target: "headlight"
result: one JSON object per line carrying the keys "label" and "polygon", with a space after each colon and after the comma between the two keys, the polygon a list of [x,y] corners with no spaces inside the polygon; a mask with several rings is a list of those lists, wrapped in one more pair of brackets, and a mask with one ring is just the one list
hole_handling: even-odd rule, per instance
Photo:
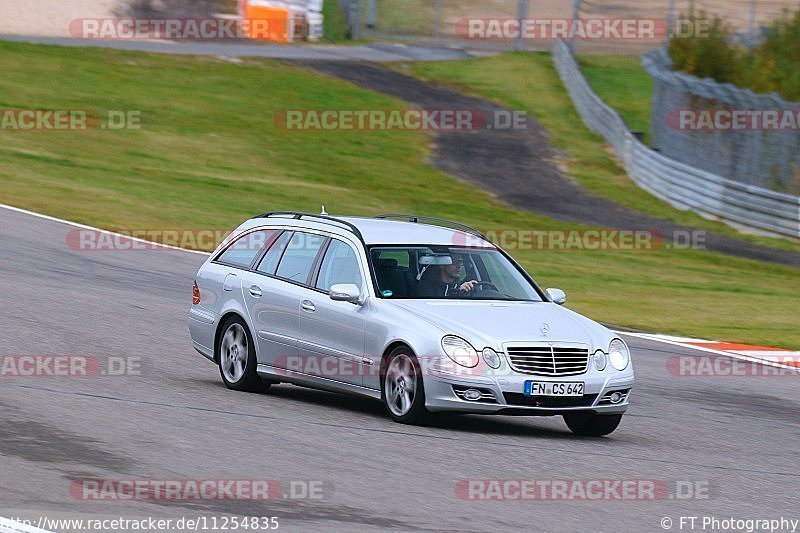
{"label": "headlight", "polygon": [[488,347],[483,350],[482,354],[485,361],[487,365],[493,369],[496,369],[500,367],[501,363],[500,357],[496,351]]}
{"label": "headlight", "polygon": [[479,356],[475,349],[465,340],[457,336],[450,335],[443,337],[441,343],[442,347],[446,355],[458,365],[470,368],[477,366],[479,362]]}
{"label": "headlight", "polygon": [[611,341],[609,348],[609,360],[614,368],[620,371],[624,370],[628,365],[630,361],[630,356],[628,348],[622,340],[618,339],[615,339]]}
{"label": "headlight", "polygon": [[601,350],[597,350],[592,357],[595,368],[599,371],[603,371],[607,365],[607,357],[605,353]]}

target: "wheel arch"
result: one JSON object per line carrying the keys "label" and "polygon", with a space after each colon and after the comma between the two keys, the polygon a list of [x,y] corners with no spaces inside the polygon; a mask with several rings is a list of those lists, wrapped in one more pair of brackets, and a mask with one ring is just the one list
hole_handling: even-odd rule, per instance
{"label": "wheel arch", "polygon": [[416,354],[408,341],[398,339],[391,342],[385,348],[381,358],[380,367],[380,375],[382,381],[384,374],[385,370],[388,363],[389,355],[396,349],[401,347],[405,347],[409,350],[410,354],[416,358]]}

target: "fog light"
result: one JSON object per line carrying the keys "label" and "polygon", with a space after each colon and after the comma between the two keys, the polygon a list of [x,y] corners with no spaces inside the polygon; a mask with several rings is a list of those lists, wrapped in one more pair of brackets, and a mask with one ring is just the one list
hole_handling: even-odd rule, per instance
{"label": "fog light", "polygon": [[475,401],[481,399],[482,395],[481,392],[475,389],[467,389],[463,394],[464,399],[471,401]]}
{"label": "fog light", "polygon": [[620,402],[623,398],[622,394],[618,392],[615,392],[611,394],[609,399],[611,403],[615,404]]}

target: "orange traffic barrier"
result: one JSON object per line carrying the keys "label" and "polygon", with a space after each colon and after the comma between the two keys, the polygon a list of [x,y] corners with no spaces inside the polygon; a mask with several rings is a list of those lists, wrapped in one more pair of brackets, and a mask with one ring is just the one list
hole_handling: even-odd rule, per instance
{"label": "orange traffic barrier", "polygon": [[292,14],[291,10],[286,7],[271,6],[248,3],[245,9],[245,17],[248,22],[247,31],[247,37],[253,39],[284,43],[292,42],[294,36]]}

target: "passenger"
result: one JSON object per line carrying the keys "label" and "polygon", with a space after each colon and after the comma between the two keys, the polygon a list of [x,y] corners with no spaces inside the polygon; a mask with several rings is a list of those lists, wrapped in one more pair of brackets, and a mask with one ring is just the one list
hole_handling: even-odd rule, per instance
{"label": "passenger", "polygon": [[452,263],[448,265],[436,265],[429,267],[419,284],[417,288],[417,295],[421,298],[456,297],[471,292],[478,283],[477,279],[459,283],[461,269],[464,264],[464,258],[459,254],[451,254]]}

